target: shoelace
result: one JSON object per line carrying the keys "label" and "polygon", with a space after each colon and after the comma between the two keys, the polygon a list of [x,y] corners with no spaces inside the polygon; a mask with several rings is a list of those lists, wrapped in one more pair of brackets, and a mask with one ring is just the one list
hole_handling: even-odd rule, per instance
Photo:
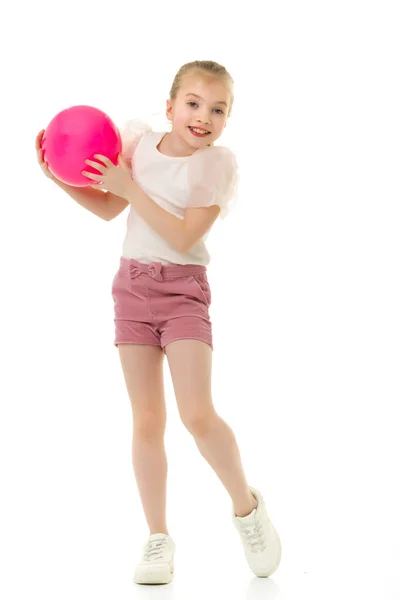
{"label": "shoelace", "polygon": [[254,525],[250,525],[246,526],[241,529],[244,539],[249,548],[251,552],[262,552],[266,547],[265,543],[264,534],[262,528],[261,523],[255,521]]}
{"label": "shoelace", "polygon": [[154,540],[148,541],[145,551],[144,556],[144,560],[149,562],[155,560],[162,558],[162,555],[165,549],[167,543],[167,539],[160,539],[158,540]]}

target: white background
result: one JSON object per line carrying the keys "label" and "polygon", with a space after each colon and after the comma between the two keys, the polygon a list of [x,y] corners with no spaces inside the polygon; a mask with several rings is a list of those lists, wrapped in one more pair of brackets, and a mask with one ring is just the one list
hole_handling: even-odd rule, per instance
{"label": "white background", "polygon": [[[1,555],[0,595],[7,600],[35,597],[46,599],[162,598],[297,599],[400,599],[399,452],[400,349],[399,226],[399,26],[398,3],[383,1],[177,2],[52,2],[41,0],[7,5],[1,24],[2,83],[1,336],[2,341],[0,439],[1,463],[0,549]],[[213,399],[217,410],[235,432],[249,484],[260,490],[283,545],[282,564],[270,579],[259,579],[248,569],[239,537],[231,524],[231,499],[180,421],[165,360],[168,419],[166,442],[168,461],[168,527],[177,545],[174,583],[164,587],[134,586],[131,576],[148,533],[131,465],[132,415],[114,339],[111,281],[118,267],[128,210],[109,223],[86,211],[44,176],[36,161],[35,137],[60,110],[79,103],[100,107],[120,126],[126,120],[164,111],[173,78],[182,64],[195,60],[214,60],[225,66],[235,80],[235,102],[228,126],[217,143],[235,150],[240,167],[240,198],[235,213],[214,225],[208,240],[214,342]]]}

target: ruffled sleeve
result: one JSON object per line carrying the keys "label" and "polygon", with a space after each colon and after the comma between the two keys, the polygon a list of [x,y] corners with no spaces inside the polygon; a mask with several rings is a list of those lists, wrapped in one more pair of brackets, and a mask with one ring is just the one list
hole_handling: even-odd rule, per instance
{"label": "ruffled sleeve", "polygon": [[152,132],[152,128],[146,122],[139,120],[130,120],[125,122],[123,126],[120,130],[122,145],[121,158],[130,168],[133,154],[142,136],[147,133]]}
{"label": "ruffled sleeve", "polygon": [[191,208],[200,207],[206,207],[214,205],[219,205],[221,209],[220,216],[223,220],[237,203],[237,193],[239,178],[238,167],[235,155],[228,147],[216,146],[197,151],[188,162],[188,183],[189,187],[188,202],[187,206]]}

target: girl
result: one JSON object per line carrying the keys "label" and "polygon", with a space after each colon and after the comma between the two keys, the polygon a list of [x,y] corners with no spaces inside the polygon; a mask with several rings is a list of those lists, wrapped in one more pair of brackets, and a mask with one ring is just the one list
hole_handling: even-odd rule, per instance
{"label": "girl", "polygon": [[104,219],[110,220],[131,205],[120,264],[112,285],[115,314],[115,345],[118,349],[133,413],[132,461],[139,492],[149,530],[149,537],[143,548],[143,556],[135,572],[134,582],[143,584],[172,582],[175,545],[166,525],[166,496],[167,462],[164,445],[166,414],[163,385],[163,357],[167,356],[180,416],[184,425],[193,436],[200,452],[217,474],[232,500],[232,520],[240,536],[249,566],[258,577],[269,577],[279,566],[281,555],[280,539],[268,516],[261,492],[247,484],[234,434],[226,422],[217,414],[211,398],[212,328],[209,313],[211,294],[206,269],[210,259],[205,243],[209,231],[219,214],[223,219],[231,209],[236,196],[238,173],[234,154],[226,147],[212,145],[223,133],[233,105],[233,80],[224,67],[212,61],[196,61],[182,65],[174,79],[167,102],[166,114],[173,127],[170,132],[154,132],[148,125],[135,121],[128,122],[122,133],[123,149],[117,166],[100,154],[85,162],[101,174],[82,171],[92,182],[87,188],[73,188],[55,180],[48,171],[40,149],[42,131],[37,140],[38,159],[45,173],[82,205]]}

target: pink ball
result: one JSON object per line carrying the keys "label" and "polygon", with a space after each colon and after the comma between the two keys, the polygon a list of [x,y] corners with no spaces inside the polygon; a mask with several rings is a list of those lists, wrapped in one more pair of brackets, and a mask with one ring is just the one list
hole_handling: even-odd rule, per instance
{"label": "pink ball", "polygon": [[66,184],[78,187],[85,187],[98,182],[82,175],[82,170],[99,175],[100,171],[84,163],[86,159],[102,162],[94,158],[94,154],[101,154],[107,157],[117,166],[118,155],[122,149],[121,137],[118,129],[105,113],[94,107],[81,105],[66,109],[57,114],[51,121],[45,131],[42,142],[43,158],[52,174]]}

